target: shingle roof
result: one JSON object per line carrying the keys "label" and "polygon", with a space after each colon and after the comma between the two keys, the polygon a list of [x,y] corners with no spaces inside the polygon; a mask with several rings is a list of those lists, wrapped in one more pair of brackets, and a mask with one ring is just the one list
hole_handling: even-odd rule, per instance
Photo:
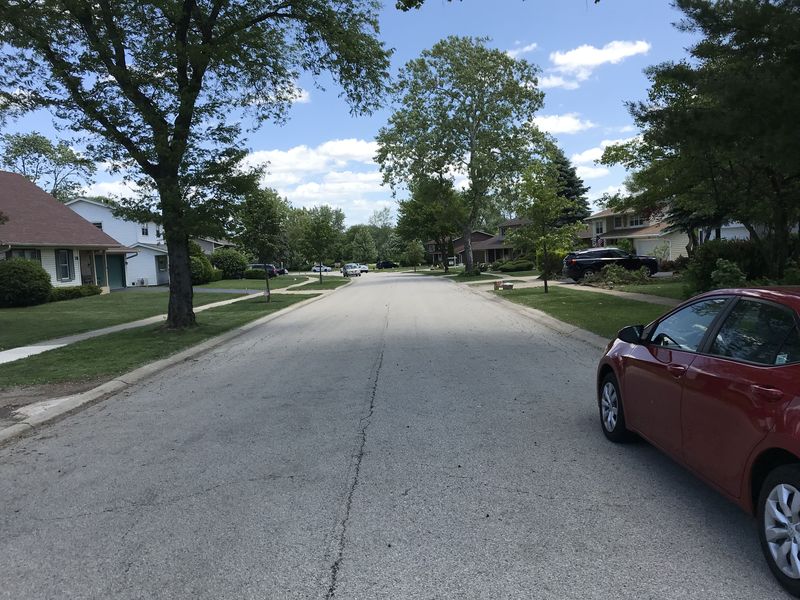
{"label": "shingle roof", "polygon": [[668,225],[667,223],[661,222],[658,223],[637,228],[632,228],[612,230],[598,236],[600,237],[613,239],[618,238],[635,238],[652,237],[664,235]]}
{"label": "shingle roof", "polygon": [[511,248],[512,246],[506,242],[507,238],[499,236],[494,236],[494,237],[481,241],[473,242],[472,246],[473,250],[483,250],[494,249]]}
{"label": "shingle roof", "polygon": [[61,246],[104,249],[125,247],[24,177],[18,174],[0,171],[0,211],[9,219],[4,224],[0,224],[0,245],[51,247]]}

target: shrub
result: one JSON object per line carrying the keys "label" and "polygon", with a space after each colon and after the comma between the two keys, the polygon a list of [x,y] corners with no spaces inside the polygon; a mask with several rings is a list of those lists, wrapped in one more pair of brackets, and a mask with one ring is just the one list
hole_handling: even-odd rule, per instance
{"label": "shrub", "polygon": [[711,274],[711,279],[715,288],[722,288],[741,287],[745,282],[745,276],[741,269],[733,262],[725,259],[720,258],[716,262],[716,269]]}
{"label": "shrub", "polygon": [[686,256],[679,256],[673,261],[673,271],[677,272],[684,271],[688,266],[689,262],[689,258]]}
{"label": "shrub", "polygon": [[248,259],[240,252],[231,248],[219,248],[210,255],[210,261],[213,266],[222,271],[224,279],[241,279],[248,266]]}
{"label": "shrub", "polygon": [[617,285],[636,284],[647,283],[650,278],[649,272],[647,268],[643,267],[638,270],[629,270],[617,264],[610,264],[603,267],[600,272],[584,277],[582,283],[612,288]]}
{"label": "shrub", "polygon": [[204,255],[190,255],[191,280],[193,285],[205,284],[211,281],[213,274],[213,268],[208,258]]}
{"label": "shrub", "polygon": [[516,260],[508,261],[498,267],[498,270],[502,272],[514,272],[521,271],[532,270],[534,265],[532,261],[524,259],[518,259]]}
{"label": "shrub", "polygon": [[212,272],[211,281],[219,281],[225,278],[224,273],[221,269],[216,268],[212,268]]}
{"label": "shrub", "polygon": [[749,240],[712,240],[701,245],[697,248],[685,271],[685,279],[690,293],[696,293],[712,289],[714,285],[712,274],[717,268],[717,261],[722,258],[733,263],[740,269],[747,281],[763,278],[766,273],[766,265],[761,253],[755,243]]}
{"label": "shrub", "polygon": [[100,287],[95,285],[80,285],[82,286],[56,287],[52,289],[49,297],[49,301],[52,302],[74,299],[101,294],[102,291]]}
{"label": "shrub", "polygon": [[635,248],[632,240],[627,238],[623,238],[618,240],[615,245],[621,250],[625,251],[629,254],[635,254]]}
{"label": "shrub", "polygon": [[659,271],[675,271],[675,261],[669,260],[660,260],[659,263]]}
{"label": "shrub", "polygon": [[50,277],[41,265],[35,261],[23,259],[8,259],[0,262],[0,307],[27,306],[41,304],[48,301],[52,288]]}
{"label": "shrub", "polygon": [[537,257],[537,269],[544,275],[546,274],[548,278],[561,274],[563,267],[563,261],[566,254],[560,253],[548,253],[546,261],[543,256]]}
{"label": "shrub", "polygon": [[263,280],[265,277],[265,271],[262,269],[249,269],[244,272],[244,277],[247,279],[259,279]]}
{"label": "shrub", "polygon": [[780,282],[784,285],[800,285],[800,266],[796,263],[789,263],[785,269],[783,278]]}

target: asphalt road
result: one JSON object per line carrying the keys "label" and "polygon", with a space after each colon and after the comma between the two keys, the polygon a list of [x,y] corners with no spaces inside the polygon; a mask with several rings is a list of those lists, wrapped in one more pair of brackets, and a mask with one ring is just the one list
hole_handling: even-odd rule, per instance
{"label": "asphalt road", "polygon": [[341,598],[742,599],[784,598],[760,556],[753,520],[645,443],[613,446],[600,433],[592,392],[598,350],[538,324],[519,310],[438,278],[375,272],[328,297],[256,329],[211,352],[0,450],[0,598]]}

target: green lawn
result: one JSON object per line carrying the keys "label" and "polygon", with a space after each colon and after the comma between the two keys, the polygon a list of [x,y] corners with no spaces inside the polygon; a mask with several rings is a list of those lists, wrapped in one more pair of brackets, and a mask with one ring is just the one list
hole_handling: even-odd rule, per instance
{"label": "green lawn", "polygon": [[[16,347],[154,316],[167,313],[168,291],[128,291],[44,304],[32,307],[0,309],[0,350]],[[194,293],[194,306],[221,301],[243,294]]]}
{"label": "green lawn", "polygon": [[[226,279],[197,286],[197,289],[211,288],[218,289],[237,289],[255,291],[260,291],[264,289],[265,283],[263,279]],[[283,275],[270,279],[270,289],[282,289],[295,284],[305,282],[308,278],[305,276],[297,276]]]}
{"label": "green lawn", "polygon": [[679,280],[677,281],[659,281],[655,283],[626,285],[619,286],[614,289],[621,291],[648,294],[670,298],[681,300],[685,299],[687,296],[685,292],[685,283]]}
{"label": "green lawn", "polygon": [[560,286],[552,286],[546,295],[541,287],[507,291],[494,292],[511,301],[540,310],[560,320],[610,339],[614,337],[621,328],[628,325],[646,324],[668,311],[668,307],[622,298],[602,293],[571,290]]}
{"label": "green lawn", "polygon": [[103,379],[108,379],[154,361],[168,356],[209,338],[313,296],[309,295],[273,295],[271,303],[266,303],[261,297],[207,310],[198,314],[198,326],[184,331],[169,331],[158,325],[147,326],[101,336],[10,363],[0,365],[0,389],[19,386]]}
{"label": "green lawn", "polygon": [[454,280],[458,282],[466,282],[485,281],[489,282],[497,280],[501,276],[494,274],[486,273],[478,275],[467,275],[462,273],[453,277]]}
{"label": "green lawn", "polygon": [[297,288],[294,288],[293,291],[299,291],[328,290],[337,288],[350,282],[350,278],[324,276],[321,284],[318,277],[312,282],[314,283],[305,284]]}
{"label": "green lawn", "polygon": [[506,273],[498,271],[492,271],[491,273],[503,278],[508,277],[518,277],[539,276],[540,272],[532,270],[522,271],[508,272]]}

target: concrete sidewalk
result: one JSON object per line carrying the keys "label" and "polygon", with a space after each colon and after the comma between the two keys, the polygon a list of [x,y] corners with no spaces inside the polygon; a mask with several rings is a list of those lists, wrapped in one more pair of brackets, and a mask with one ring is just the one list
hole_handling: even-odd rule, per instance
{"label": "concrete sidewalk", "polygon": [[[54,339],[42,341],[31,345],[18,347],[0,352],[0,364],[8,363],[77,342],[108,334],[162,322],[167,318],[167,314],[163,314],[117,325]],[[195,313],[263,295],[263,292],[239,296],[235,298],[203,305],[194,308]]]}

